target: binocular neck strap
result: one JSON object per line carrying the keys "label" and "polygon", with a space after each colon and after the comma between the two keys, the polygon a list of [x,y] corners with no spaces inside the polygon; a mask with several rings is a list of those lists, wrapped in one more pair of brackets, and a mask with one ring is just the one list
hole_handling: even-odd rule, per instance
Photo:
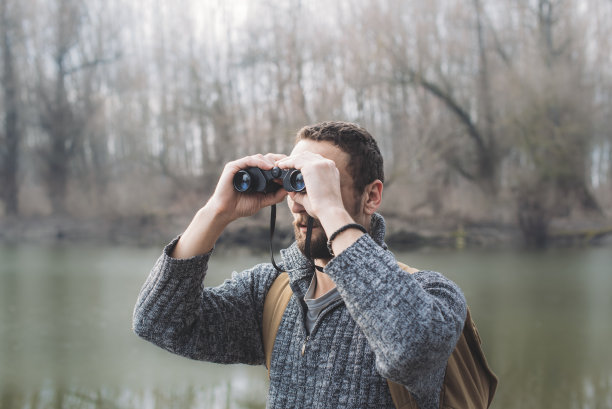
{"label": "binocular neck strap", "polygon": [[[284,272],[275,262],[274,258],[273,245],[273,238],[275,229],[276,211],[276,204],[271,205],[270,226],[270,232],[269,243],[271,262],[275,269],[280,273]],[[305,255],[309,261],[310,260],[317,270],[322,271],[324,270],[320,267],[314,264],[314,260],[311,259],[310,248],[312,232],[314,220],[310,215],[307,221],[307,229],[305,241]]]}
{"label": "binocular neck strap", "polygon": [[276,211],[276,204],[272,204],[274,205],[271,205],[270,226],[270,230],[269,245],[270,252],[271,262],[275,269],[280,273],[284,272],[283,271],[275,262],[274,258],[273,245],[273,239],[275,227]]}

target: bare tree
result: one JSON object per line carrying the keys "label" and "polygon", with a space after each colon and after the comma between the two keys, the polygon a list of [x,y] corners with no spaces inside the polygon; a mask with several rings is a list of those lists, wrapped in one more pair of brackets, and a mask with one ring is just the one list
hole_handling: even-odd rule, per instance
{"label": "bare tree", "polygon": [[20,19],[18,5],[14,0],[0,0],[0,33],[2,64],[2,101],[4,109],[4,128],[0,134],[0,171],[1,199],[3,200],[6,214],[13,216],[19,213],[18,197],[19,191],[18,180],[20,145],[23,138],[23,132],[20,122],[21,113],[19,95],[20,80],[18,73],[16,50],[19,33]]}
{"label": "bare tree", "polygon": [[[441,103],[463,129],[461,137],[454,130],[451,135],[438,136],[449,141],[437,147],[445,151],[444,156],[451,167],[466,179],[477,185],[486,193],[495,196],[499,186],[498,167],[502,156],[495,127],[494,106],[491,94],[490,76],[484,25],[482,21],[482,6],[478,0],[472,2],[474,13],[472,38],[476,38],[475,47],[467,47],[463,55],[457,50],[448,50],[449,46],[441,41],[446,36],[449,42],[459,37],[460,33],[453,33],[452,37],[439,32],[437,24],[424,24],[413,29],[405,23],[409,15],[415,11],[405,3],[398,2],[393,10],[387,10],[388,15],[382,15],[379,24],[383,26],[386,20],[398,21],[388,30],[380,30],[378,24],[370,29],[378,30],[374,38],[384,47],[391,61],[391,78],[398,81],[394,84],[398,88],[404,87],[407,81],[420,87]],[[430,22],[442,18],[438,9],[423,10],[425,21]],[[467,23],[469,16],[452,14],[453,18]],[[369,11],[362,17],[372,21]],[[452,30],[453,26],[449,25],[447,29]]]}
{"label": "bare tree", "polygon": [[588,188],[590,176],[589,168],[591,145],[594,136],[592,87],[584,86],[587,77],[585,56],[580,44],[584,36],[583,27],[573,26],[576,19],[570,1],[539,0],[531,11],[536,18],[533,28],[537,35],[534,49],[538,51],[525,59],[523,64],[528,64],[531,75],[521,80],[522,93],[520,107],[514,118],[514,124],[508,133],[518,135],[514,147],[520,150],[527,166],[517,170],[518,177],[515,186],[518,221],[527,242],[537,246],[546,245],[550,220],[554,218],[570,216],[572,209],[576,207],[591,212],[601,213],[601,208]]}
{"label": "bare tree", "polygon": [[[89,71],[116,59],[115,55],[108,56],[100,54],[98,49],[94,47],[86,52],[82,46],[83,36],[83,27],[88,16],[86,6],[80,2],[72,0],[57,0],[50,9],[49,17],[53,33],[51,44],[52,55],[46,60],[44,51],[39,53],[38,67],[38,83],[36,87],[39,120],[41,128],[48,137],[48,143],[38,148],[42,161],[42,173],[47,189],[53,212],[60,214],[66,213],[66,200],[74,159],[84,152],[83,147],[86,131],[89,123],[95,116],[98,105],[95,101],[95,90],[91,87],[93,78],[87,76]],[[79,80],[85,75],[84,82]]]}

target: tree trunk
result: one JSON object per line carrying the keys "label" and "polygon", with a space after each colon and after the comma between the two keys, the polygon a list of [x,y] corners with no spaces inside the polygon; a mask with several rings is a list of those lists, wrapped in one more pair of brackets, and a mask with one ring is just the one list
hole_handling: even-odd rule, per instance
{"label": "tree trunk", "polygon": [[9,21],[7,0],[3,0],[0,4],[1,10],[0,20],[2,29],[1,33],[3,69],[2,77],[3,91],[3,103],[5,112],[4,125],[4,140],[0,149],[0,184],[6,215],[18,215],[18,186],[17,179],[19,163],[19,143],[22,138],[19,122],[18,79],[15,69],[15,60],[13,46],[13,38],[11,34],[11,27],[15,22]]}

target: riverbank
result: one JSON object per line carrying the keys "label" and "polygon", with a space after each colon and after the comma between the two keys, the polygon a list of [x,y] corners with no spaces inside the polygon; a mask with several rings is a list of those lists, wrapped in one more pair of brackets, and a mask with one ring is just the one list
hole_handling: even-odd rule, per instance
{"label": "riverbank", "polygon": [[[146,246],[161,246],[183,231],[190,221],[190,217],[168,214],[146,214],[148,215],[104,217],[85,219],[56,216],[0,219],[0,243],[83,243]],[[386,216],[387,226],[386,241],[394,251],[403,251],[423,247],[448,248],[517,248],[522,246],[523,238],[518,227],[508,224],[492,222],[458,221],[453,219],[437,218],[411,220],[405,217]],[[228,248],[236,247],[250,249],[256,252],[267,251],[269,244],[269,217],[265,211],[251,218],[240,220],[230,225],[219,240],[218,246]],[[557,247],[595,245],[612,246],[612,225],[584,223],[558,223],[550,229],[549,247]],[[277,250],[287,245],[293,240],[292,227],[288,221],[279,219],[275,230],[274,245]]]}

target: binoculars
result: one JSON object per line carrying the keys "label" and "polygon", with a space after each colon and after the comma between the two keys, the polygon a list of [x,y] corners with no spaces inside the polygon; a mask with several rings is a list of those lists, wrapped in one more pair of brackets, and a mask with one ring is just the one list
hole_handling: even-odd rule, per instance
{"label": "binoculars", "polygon": [[257,192],[269,193],[277,191],[282,186],[278,183],[274,182],[274,179],[281,179],[283,188],[289,192],[301,192],[305,190],[305,183],[301,171],[294,169],[282,169],[275,167],[269,170],[265,170],[255,167],[251,167],[239,171],[234,175],[233,184],[235,190],[242,193]]}

